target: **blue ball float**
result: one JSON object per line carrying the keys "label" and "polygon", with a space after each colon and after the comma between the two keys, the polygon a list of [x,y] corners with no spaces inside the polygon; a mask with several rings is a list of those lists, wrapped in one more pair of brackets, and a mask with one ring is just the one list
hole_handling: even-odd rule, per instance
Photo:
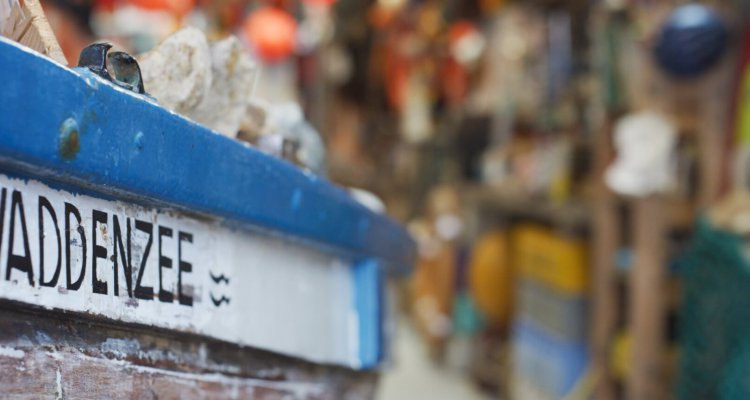
{"label": "blue ball float", "polygon": [[678,7],[669,17],[662,28],[660,35],[654,48],[654,54],[660,66],[670,74],[682,78],[689,78],[697,76],[709,70],[721,57],[728,45],[729,32],[726,26],[716,12],[705,6],[698,4],[689,4]]}

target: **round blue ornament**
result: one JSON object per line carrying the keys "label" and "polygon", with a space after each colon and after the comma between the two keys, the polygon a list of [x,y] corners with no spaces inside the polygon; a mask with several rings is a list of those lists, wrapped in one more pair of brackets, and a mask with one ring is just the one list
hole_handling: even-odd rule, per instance
{"label": "round blue ornament", "polygon": [[721,57],[727,47],[729,34],[726,26],[719,16],[711,9],[699,4],[689,4],[678,7],[669,17],[662,28],[659,38],[654,49],[655,56],[660,66],[669,73],[677,77],[686,78],[694,77],[710,69]]}

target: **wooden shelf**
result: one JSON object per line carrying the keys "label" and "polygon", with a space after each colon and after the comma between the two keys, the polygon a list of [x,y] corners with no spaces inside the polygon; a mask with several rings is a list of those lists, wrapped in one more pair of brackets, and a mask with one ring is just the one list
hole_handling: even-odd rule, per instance
{"label": "wooden shelf", "polygon": [[466,199],[478,208],[479,213],[486,214],[499,214],[535,220],[551,224],[557,227],[571,229],[587,229],[591,221],[589,205],[584,202],[578,201],[556,202],[539,197],[535,197],[496,187],[476,185],[464,188]]}

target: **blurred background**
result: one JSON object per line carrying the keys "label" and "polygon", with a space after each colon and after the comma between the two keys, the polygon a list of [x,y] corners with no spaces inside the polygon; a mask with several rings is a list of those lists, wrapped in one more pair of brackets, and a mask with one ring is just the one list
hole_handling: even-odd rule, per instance
{"label": "blurred background", "polygon": [[[192,53],[187,27],[197,28],[210,44],[236,34],[252,76],[243,95],[252,97],[261,119],[297,131],[292,157],[283,145],[276,153],[355,191],[367,203],[407,225],[420,250],[414,274],[391,281],[391,359],[381,375],[378,396],[383,399],[575,399],[750,398],[750,269],[747,237],[750,231],[750,33],[748,0],[679,1],[666,0],[42,0],[42,6],[69,65],[74,66],[83,47],[104,39],[140,58],[147,92],[179,113],[181,105],[158,94],[163,79],[174,92],[187,75],[200,72],[202,55],[182,66],[176,56]],[[223,130],[186,109],[183,113],[221,132],[272,149],[257,118]],[[157,64],[184,71],[173,80],[147,67]]]}

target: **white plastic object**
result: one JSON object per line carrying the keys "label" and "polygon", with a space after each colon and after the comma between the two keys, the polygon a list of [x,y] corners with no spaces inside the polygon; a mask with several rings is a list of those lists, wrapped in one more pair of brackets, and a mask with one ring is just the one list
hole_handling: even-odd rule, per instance
{"label": "white plastic object", "polygon": [[616,123],[614,134],[614,142],[617,152],[617,158],[605,173],[605,180],[608,186],[617,193],[638,197],[643,197],[653,194],[666,192],[674,187],[676,171],[674,154],[677,138],[676,128],[667,118],[655,112],[646,111],[625,116]]}

